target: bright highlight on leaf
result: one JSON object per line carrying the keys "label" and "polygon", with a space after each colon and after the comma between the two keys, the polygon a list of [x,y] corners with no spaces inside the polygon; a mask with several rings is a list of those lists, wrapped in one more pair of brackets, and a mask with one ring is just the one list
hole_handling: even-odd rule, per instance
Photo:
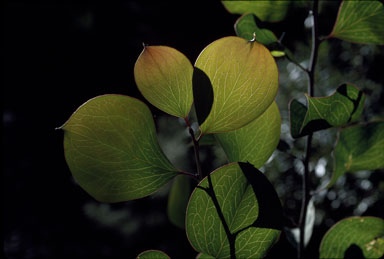
{"label": "bright highlight on leaf", "polygon": [[384,253],[384,220],[376,217],[352,217],[350,218],[344,219],[335,224],[325,235],[322,240],[320,247],[320,258],[380,258]]}
{"label": "bright highlight on leaf", "polygon": [[178,170],[173,167],[160,148],[156,135],[155,127],[151,112],[145,104],[138,100],[127,96],[117,95],[104,95],[89,100],[78,109],[63,126],[64,134],[64,147],[66,160],[74,177],[81,187],[96,199],[102,202],[117,202],[140,198],[149,195],[157,190],[177,175]]}
{"label": "bright highlight on leaf", "polygon": [[333,95],[326,97],[321,97],[317,98],[306,96],[308,105],[306,106],[295,100],[290,103],[290,119],[291,133],[292,137],[296,138],[307,135],[312,132],[333,127],[343,126],[358,119],[362,112],[365,100],[365,95],[355,86],[348,84],[342,84]]}
{"label": "bright highlight on leaf", "polygon": [[170,259],[170,257],[168,255],[161,251],[157,250],[148,250],[141,253],[137,256],[137,259]]}
{"label": "bright highlight on leaf", "polygon": [[348,172],[355,172],[361,170],[372,170],[384,168],[384,122],[374,122],[364,125],[360,125],[349,127],[340,131],[339,139],[334,151],[334,169],[331,181],[328,185],[329,188],[336,182],[339,177]]}
{"label": "bright highlight on leaf", "polygon": [[282,210],[280,201],[272,185],[264,175],[250,164],[242,163],[235,163],[221,167],[202,180],[191,196],[187,209],[186,230],[189,241],[193,247],[204,255],[208,255],[218,258],[229,258],[231,254],[239,258],[262,258],[278,239],[282,226]]}
{"label": "bright highlight on leaf", "polygon": [[193,100],[192,85],[192,81],[193,67],[189,60],[181,53],[175,49],[165,46],[146,46],[136,62],[134,69],[134,74],[136,83],[143,96],[152,104],[166,113],[183,118],[187,117],[192,105]]}
{"label": "bright highlight on leaf", "polygon": [[290,4],[291,4],[289,0],[283,0],[285,1],[277,0],[265,0],[261,1],[221,1],[225,7],[230,13],[237,14],[242,14],[250,12],[257,16],[261,21],[276,22],[283,20],[285,17]]}
{"label": "bright highlight on leaf", "polygon": [[200,127],[203,134],[225,132],[237,129],[244,126],[252,121],[262,114],[270,105],[273,101],[277,93],[278,85],[278,75],[276,63],[268,50],[262,45],[256,42],[251,42],[238,37],[225,37],[214,42],[207,46],[201,53],[196,62],[195,66],[206,74],[210,81],[213,89],[213,104],[210,112],[208,116]]}
{"label": "bright highlight on leaf", "polygon": [[377,0],[372,0],[368,1],[362,0],[346,1],[344,0],[340,6],[338,16],[332,32],[329,36],[356,43],[377,44],[384,45],[384,7],[383,3]]}
{"label": "bright highlight on leaf", "polygon": [[278,144],[280,136],[281,119],[278,107],[275,101],[271,106],[259,117],[249,124],[237,130],[225,133],[215,134],[218,141],[224,150],[230,162],[249,162],[257,168],[261,167],[268,159],[276,148]]}

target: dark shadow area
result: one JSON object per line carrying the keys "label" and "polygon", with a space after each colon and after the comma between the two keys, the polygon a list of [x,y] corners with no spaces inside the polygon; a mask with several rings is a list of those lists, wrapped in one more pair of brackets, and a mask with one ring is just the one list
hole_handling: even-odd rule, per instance
{"label": "dark shadow area", "polygon": [[351,244],[348,249],[345,251],[344,255],[344,259],[361,259],[365,258],[361,249],[361,248],[354,244]]}
{"label": "dark shadow area", "polygon": [[193,89],[194,103],[197,117],[199,125],[202,125],[208,116],[211,110],[214,98],[214,95],[211,81],[205,72],[196,67],[194,67],[193,77],[192,81]]}
{"label": "dark shadow area", "polygon": [[304,127],[300,135],[300,136],[304,136],[309,134],[312,132],[313,132],[329,128],[333,127],[324,119],[315,119],[317,120],[312,120],[307,123]]}
{"label": "dark shadow area", "polygon": [[347,84],[343,84],[337,88],[337,92],[344,96],[353,103],[353,109],[351,113],[347,122],[351,122],[353,114],[356,112],[358,108],[363,97],[363,91],[359,90],[358,97],[355,99],[352,98],[348,96],[347,89]]}

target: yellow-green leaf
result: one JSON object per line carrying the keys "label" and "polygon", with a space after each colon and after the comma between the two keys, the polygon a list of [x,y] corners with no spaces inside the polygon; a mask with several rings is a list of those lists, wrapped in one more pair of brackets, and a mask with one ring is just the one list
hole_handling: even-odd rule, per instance
{"label": "yellow-green leaf", "polygon": [[151,112],[143,102],[131,97],[119,95],[104,95],[89,100],[78,109],[63,126],[64,134],[64,147],[66,160],[75,179],[83,189],[96,199],[103,202],[117,202],[140,198],[151,194],[164,185],[177,175],[178,170],[173,167],[162,151],[158,142],[154,123]]}
{"label": "yellow-green leaf", "polygon": [[244,126],[252,121],[262,114],[272,103],[277,93],[278,87],[278,73],[275,61],[268,50],[264,46],[257,42],[251,42],[238,37],[224,37],[210,44],[202,51],[197,60],[195,65],[198,69],[206,74],[210,81],[213,89],[213,103],[209,114],[200,127],[203,134],[212,133],[219,133],[234,130]]}
{"label": "yellow-green leaf", "polygon": [[175,49],[165,46],[145,46],[136,63],[134,69],[135,80],[138,88],[146,99],[152,104],[163,111],[172,115],[184,118],[187,117],[193,103],[192,82],[193,67],[189,60],[181,53]]}

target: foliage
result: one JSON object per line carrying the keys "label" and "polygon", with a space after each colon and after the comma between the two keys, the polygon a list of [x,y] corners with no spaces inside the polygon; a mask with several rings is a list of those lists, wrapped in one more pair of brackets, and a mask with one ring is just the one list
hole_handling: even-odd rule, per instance
{"label": "foliage", "polygon": [[[173,180],[168,202],[168,216],[171,222],[181,228],[185,228],[188,239],[200,258],[263,258],[279,239],[283,228],[284,217],[280,199],[273,185],[268,178],[269,172],[261,173],[262,169],[277,147],[293,157],[289,147],[282,148],[283,142],[279,143],[282,118],[275,100],[278,88],[278,69],[274,57],[284,56],[309,76],[309,92],[305,94],[307,105],[295,99],[290,102],[290,122],[291,136],[296,139],[306,136],[307,143],[304,159],[304,183],[302,213],[297,227],[300,238],[296,238],[299,256],[303,258],[304,240],[309,240],[314,220],[307,220],[307,211],[314,209],[309,183],[312,136],[317,131],[339,127],[338,141],[333,151],[334,161],[333,177],[325,188],[331,188],[344,173],[384,168],[383,155],[384,130],[382,120],[360,124],[366,97],[363,91],[349,83],[344,83],[330,96],[314,97],[316,60],[320,43],[333,38],[362,43],[383,44],[384,26],[382,22],[383,4],[378,1],[346,1],[342,3],[332,32],[328,37],[320,39],[317,29],[318,24],[318,1],[314,1],[310,15],[313,40],[311,60],[307,68],[296,60],[291,52],[271,30],[263,28],[262,22],[276,22],[285,18],[292,3],[288,1],[222,1],[225,8],[232,13],[242,15],[235,24],[236,36],[224,37],[209,44],[199,55],[194,65],[180,52],[167,46],[145,46],[134,67],[135,81],[144,98],[161,111],[180,118],[184,121],[192,140],[197,173],[186,172],[173,165],[160,148],[151,112],[145,103],[131,97],[118,95],[105,95],[94,98],[82,105],[61,128],[64,132],[64,144],[66,160],[74,177],[81,187],[100,202],[120,202],[148,196]],[[337,224],[325,235],[320,248],[321,258],[342,257],[356,245],[365,257],[380,257],[384,254],[383,225],[381,218],[348,218]],[[204,144],[210,146],[219,144],[230,162],[208,174],[201,165],[199,149]],[[163,252],[151,250],[141,253],[138,258],[169,258]],[[345,239],[347,232],[354,232]]]}

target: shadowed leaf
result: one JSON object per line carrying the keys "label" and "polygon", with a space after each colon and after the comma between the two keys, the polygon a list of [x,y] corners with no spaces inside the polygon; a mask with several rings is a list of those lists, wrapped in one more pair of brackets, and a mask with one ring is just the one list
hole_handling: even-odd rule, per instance
{"label": "shadowed leaf", "polygon": [[145,104],[138,100],[127,96],[117,95],[104,95],[89,100],[78,109],[63,126],[64,134],[64,147],[66,160],[75,179],[88,193],[96,199],[103,202],[117,202],[140,198],[153,193],[177,175],[178,170],[173,167],[160,148],[156,135],[155,127],[151,112]]}
{"label": "shadowed leaf", "polygon": [[384,6],[382,2],[375,0],[366,1],[364,0],[356,0],[352,1],[343,1],[340,6],[338,16],[332,32],[329,36],[357,43],[367,43],[384,45]]}
{"label": "shadowed leaf", "polygon": [[208,116],[211,110],[214,98],[213,88],[209,78],[203,71],[196,67],[195,66],[193,73],[193,80],[192,78],[193,86],[193,90],[194,104],[197,118],[199,125],[202,125]]}
{"label": "shadowed leaf", "polygon": [[306,95],[308,105],[307,107],[296,100],[292,100],[290,104],[290,119],[291,133],[292,137],[296,138],[307,135],[312,132],[333,127],[343,126],[358,119],[362,112],[365,100],[365,95],[355,86],[348,84],[342,84],[333,95],[326,97],[310,97]]}
{"label": "shadowed leaf", "polygon": [[168,255],[161,251],[157,250],[148,250],[141,253],[137,256],[137,259],[170,259],[170,257]]}
{"label": "shadowed leaf", "polygon": [[344,258],[344,256],[350,254],[352,249],[363,255],[364,258],[380,258],[384,253],[384,220],[376,217],[351,217],[342,220],[337,223],[326,233],[321,242],[320,249],[320,258]]}
{"label": "shadowed leaf", "polygon": [[190,177],[183,175],[178,175],[174,180],[169,196],[168,201],[168,206],[167,211],[169,220],[175,225],[183,229],[185,228],[185,216],[187,205],[190,195]]}

